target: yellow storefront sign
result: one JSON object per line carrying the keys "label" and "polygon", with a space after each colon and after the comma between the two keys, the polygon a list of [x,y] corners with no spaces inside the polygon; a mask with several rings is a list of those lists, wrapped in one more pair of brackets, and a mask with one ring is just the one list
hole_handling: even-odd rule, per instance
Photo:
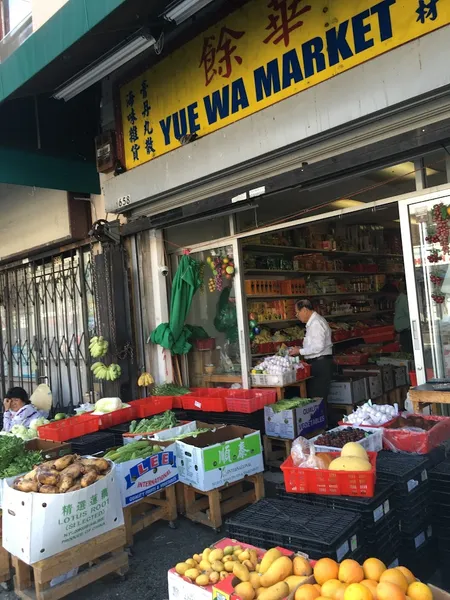
{"label": "yellow storefront sign", "polygon": [[[450,23],[450,0],[252,0],[120,89],[120,93],[126,167],[130,169],[180,147],[180,138],[189,133],[202,137],[406,43]],[[329,98],[330,103],[339,103],[340,98]],[[427,76],[424,70],[418,77]]]}

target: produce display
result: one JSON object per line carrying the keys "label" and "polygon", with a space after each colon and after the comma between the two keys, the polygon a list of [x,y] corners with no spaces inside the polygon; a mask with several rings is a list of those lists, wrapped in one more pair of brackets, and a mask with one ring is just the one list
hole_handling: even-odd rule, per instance
{"label": "produce display", "polygon": [[105,476],[109,471],[111,467],[110,463],[103,458],[82,458],[74,454],[70,454],[57,459],[41,463],[26,474],[16,479],[13,484],[13,488],[19,491],[28,493],[32,492],[46,494],[59,494],[77,491],[82,488],[86,488]]}
{"label": "produce display", "polygon": [[419,415],[407,415],[403,416],[399,416],[389,425],[389,429],[403,429],[407,428],[416,429],[420,429],[424,431],[428,431],[437,425],[439,421],[434,421],[430,419],[425,419]]}
{"label": "produce display", "polygon": [[174,412],[170,410],[154,416],[149,419],[143,419],[140,421],[133,420],[130,425],[129,429],[129,433],[134,433],[134,434],[154,432],[175,427],[178,425],[178,421]]}
{"label": "produce display", "polygon": [[152,375],[150,373],[143,371],[137,381],[139,387],[146,387],[151,385],[154,383],[154,379]]}
{"label": "produce display", "polygon": [[296,363],[298,366],[298,361],[294,357],[286,356],[275,355],[273,356],[267,357],[252,370],[253,373],[261,373],[271,375],[281,375],[290,372],[294,370]]}
{"label": "produce display", "polygon": [[121,374],[121,367],[117,364],[113,363],[107,367],[103,362],[96,362],[92,365],[91,370],[96,378],[99,380],[104,380],[113,382],[120,378]]}
{"label": "produce display", "polygon": [[[0,436],[9,437],[13,436],[19,438],[24,441],[29,441],[38,437],[37,429],[41,426],[51,422],[43,417],[40,417],[30,422],[30,426],[28,428],[23,425],[15,425],[12,427],[10,432],[0,432]],[[54,420],[58,420],[56,417],[59,415],[56,415]]]}
{"label": "produce display", "polygon": [[152,396],[180,396],[185,395],[191,393],[190,389],[171,383],[165,383],[163,384],[155,385],[152,391]]}
{"label": "produce display", "polygon": [[109,346],[109,342],[102,336],[95,336],[90,340],[89,349],[90,353],[93,358],[101,358],[105,356],[108,352]]}
{"label": "produce display", "polygon": [[294,464],[296,467],[337,471],[369,471],[373,469],[366,451],[361,445],[355,442],[347,442],[342,448],[340,456],[336,457],[326,452],[316,452],[314,444],[304,438],[300,437],[295,440],[292,445],[291,456]]}
{"label": "produce display", "polygon": [[279,413],[283,411],[288,410],[294,409],[311,404],[315,400],[308,398],[293,398],[291,399],[283,399],[275,403],[270,405],[270,407],[274,413]]}
{"label": "produce display", "polygon": [[349,415],[344,417],[344,423],[348,423],[356,425],[368,426],[377,425],[382,425],[391,420],[399,414],[398,406],[397,404],[391,405],[373,405],[371,400],[363,405],[358,407]]}
{"label": "produce display", "polygon": [[112,461],[118,464],[126,462],[130,460],[142,459],[142,460],[161,451],[161,447],[157,445],[153,445],[149,442],[145,440],[140,440],[125,445],[109,451],[104,458]]}
{"label": "produce display", "polygon": [[24,441],[17,437],[13,436],[0,437],[0,479],[11,477],[21,474],[30,470],[36,465],[42,462],[42,457],[40,452],[31,452],[26,450]]}
{"label": "produce display", "polygon": [[129,407],[129,404],[123,404],[120,398],[103,398],[98,400],[95,404],[95,409],[91,414],[95,415],[99,415],[106,414]]}
{"label": "produce display", "polygon": [[203,587],[214,585],[225,579],[230,578],[234,592],[239,600],[283,600],[291,594],[295,600],[433,600],[432,591],[427,585],[419,582],[410,570],[401,566],[388,569],[384,563],[376,558],[368,558],[362,565],[353,559],[346,559],[339,563],[330,558],[321,558],[314,564],[302,555],[286,555],[278,548],[273,548],[261,555],[257,549],[243,548],[240,544],[227,546],[223,549],[215,548],[206,548],[202,554],[196,554],[175,566],[175,571],[195,585]]}
{"label": "produce display", "polygon": [[315,441],[315,446],[329,446],[338,448],[342,448],[349,442],[357,442],[373,434],[358,428],[353,428],[349,427],[338,431],[330,431],[320,436]]}

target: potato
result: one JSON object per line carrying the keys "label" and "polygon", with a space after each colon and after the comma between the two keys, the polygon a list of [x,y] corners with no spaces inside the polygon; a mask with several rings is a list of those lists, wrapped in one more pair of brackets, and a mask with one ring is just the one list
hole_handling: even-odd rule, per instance
{"label": "potato", "polygon": [[42,485],[39,489],[39,493],[46,494],[56,494],[58,493],[58,489],[54,486],[46,485]]}
{"label": "potato", "polygon": [[255,596],[256,596],[255,591],[250,582],[242,582],[237,585],[234,589],[235,593],[243,600],[254,600]]}
{"label": "potato", "polygon": [[82,488],[81,487],[80,483],[77,483],[67,490],[67,494],[68,493],[76,491],[78,491]]}
{"label": "potato", "polygon": [[293,569],[293,564],[290,558],[283,556],[274,561],[266,572],[261,577],[261,583],[262,587],[268,588],[275,585],[279,582],[284,581],[288,576],[292,575]]}
{"label": "potato", "polygon": [[212,563],[217,560],[220,561],[223,559],[224,555],[224,551],[221,549],[215,549],[213,550],[212,550],[208,558],[208,560]]}
{"label": "potato", "polygon": [[195,568],[189,568],[189,569],[185,571],[184,576],[185,576],[192,580],[190,581],[195,581],[201,574],[199,570]]}
{"label": "potato", "polygon": [[263,574],[267,571],[273,562],[277,559],[283,556],[281,552],[278,549],[274,548],[267,551],[264,556],[261,562],[259,572]]}
{"label": "potato", "polygon": [[84,458],[80,460],[82,465],[89,469],[95,469],[97,472],[102,473],[106,471],[110,468],[110,463],[105,459],[101,458],[97,458],[91,459]]}
{"label": "potato", "polygon": [[57,486],[59,482],[60,477],[59,472],[55,470],[43,469],[38,469],[37,479],[40,484],[52,486]]}
{"label": "potato", "polygon": [[60,480],[59,486],[58,488],[60,493],[66,493],[73,485],[73,479],[69,476],[65,476],[61,477]]}
{"label": "potato", "polygon": [[33,481],[31,480],[36,480],[37,474],[37,470],[35,469],[23,476],[23,479],[29,481],[27,480]]}
{"label": "potato", "polygon": [[189,565],[187,563],[183,562],[179,563],[175,566],[175,571],[180,575],[184,575],[187,570],[189,569]]}
{"label": "potato", "polygon": [[237,562],[234,564],[233,573],[234,575],[243,582],[248,582],[250,578],[250,576],[248,568],[244,565]]}
{"label": "potato", "polygon": [[86,472],[81,479],[81,488],[85,488],[94,483],[97,479],[97,474],[96,470],[93,469]]}
{"label": "potato", "polygon": [[266,589],[258,595],[258,600],[281,600],[289,595],[289,587],[287,583],[283,582],[278,582],[278,583]]}
{"label": "potato", "polygon": [[209,579],[208,575],[202,574],[198,576],[195,581],[196,585],[201,586],[208,586],[209,584]]}
{"label": "potato", "polygon": [[32,481],[23,479],[23,480],[17,482],[14,486],[17,490],[28,493],[33,492],[38,492],[38,482],[36,481]]}
{"label": "potato", "polygon": [[74,460],[74,455],[68,455],[64,456],[54,461],[54,468],[58,471],[62,471],[66,468],[71,465]]}
{"label": "potato", "polygon": [[39,464],[38,466],[37,464],[37,468],[42,469],[53,469],[54,467],[55,460],[50,460],[52,461],[47,461]]}
{"label": "potato", "polygon": [[78,462],[76,462],[71,465],[65,468],[61,473],[62,476],[69,476],[74,480],[84,474],[85,470],[83,466]]}

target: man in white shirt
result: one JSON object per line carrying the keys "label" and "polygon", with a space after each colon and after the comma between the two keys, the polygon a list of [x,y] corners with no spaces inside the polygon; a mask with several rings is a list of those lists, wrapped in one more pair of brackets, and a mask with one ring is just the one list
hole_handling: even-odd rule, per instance
{"label": "man in white shirt", "polygon": [[311,373],[312,379],[308,380],[307,384],[308,394],[309,398],[319,397],[327,400],[329,392],[333,371],[332,351],[333,347],[331,330],[326,319],[313,310],[311,302],[307,298],[296,302],[296,315],[299,320],[306,325],[306,332],[302,348],[295,347],[290,349],[290,356],[302,356],[307,362],[311,364]]}

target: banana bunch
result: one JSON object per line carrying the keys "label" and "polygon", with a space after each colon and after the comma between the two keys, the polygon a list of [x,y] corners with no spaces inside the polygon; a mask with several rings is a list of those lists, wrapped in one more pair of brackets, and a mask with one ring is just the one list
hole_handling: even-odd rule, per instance
{"label": "banana bunch", "polygon": [[92,365],[91,370],[96,378],[100,380],[115,381],[120,378],[121,374],[121,370],[120,366],[114,363],[108,366],[107,366],[102,362],[97,362]]}
{"label": "banana bunch", "polygon": [[103,338],[103,336],[96,336],[90,339],[89,349],[90,353],[93,358],[101,358],[107,354],[109,345],[108,341]]}
{"label": "banana bunch", "polygon": [[154,379],[152,375],[150,373],[146,372],[142,372],[138,380],[138,386],[141,387],[146,387],[151,385],[154,383]]}

